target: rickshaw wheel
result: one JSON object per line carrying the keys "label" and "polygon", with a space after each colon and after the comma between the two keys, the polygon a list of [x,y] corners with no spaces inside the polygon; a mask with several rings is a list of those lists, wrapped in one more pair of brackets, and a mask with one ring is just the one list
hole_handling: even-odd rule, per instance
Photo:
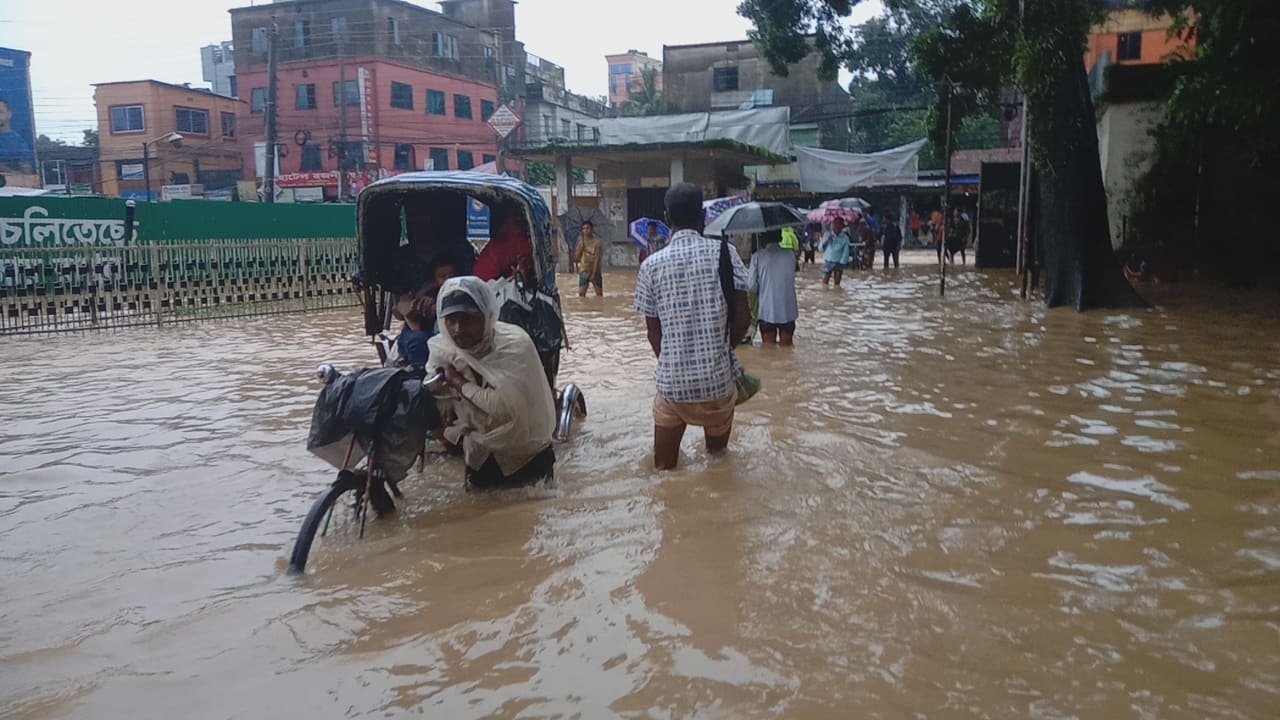
{"label": "rickshaw wheel", "polygon": [[362,492],[366,482],[366,478],[349,471],[342,471],[321,497],[316,500],[305,518],[295,541],[288,568],[289,574],[303,574],[316,533],[327,520],[330,511],[342,495],[348,492]]}

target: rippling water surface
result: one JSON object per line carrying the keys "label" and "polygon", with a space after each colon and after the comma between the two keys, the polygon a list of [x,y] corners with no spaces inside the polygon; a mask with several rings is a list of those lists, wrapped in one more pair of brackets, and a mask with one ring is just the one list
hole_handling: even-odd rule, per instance
{"label": "rippling water surface", "polygon": [[1160,290],[1161,310],[1079,315],[1013,300],[1008,275],[961,271],[940,301],[927,266],[897,272],[855,274],[842,290],[823,290],[811,267],[801,279],[802,321],[796,349],[749,348],[740,357],[766,386],[740,413],[730,455],[709,458],[690,432],[679,472],[650,470],[652,359],[630,304],[631,278],[610,274],[606,299],[566,297],[571,342],[561,376],[584,387],[591,413],[561,457],[553,487],[493,494],[464,493],[458,460],[435,458],[407,482],[399,516],[372,524],[362,541],[345,524],[318,545],[305,578],[282,574],[300,520],[332,473],[304,450],[316,361],[368,364],[357,312],[347,311],[0,343],[0,717],[169,718],[396,716],[408,710],[436,717],[806,717],[1265,718],[1280,709],[1280,345],[1275,312],[1238,298],[1187,298],[1182,290]]}

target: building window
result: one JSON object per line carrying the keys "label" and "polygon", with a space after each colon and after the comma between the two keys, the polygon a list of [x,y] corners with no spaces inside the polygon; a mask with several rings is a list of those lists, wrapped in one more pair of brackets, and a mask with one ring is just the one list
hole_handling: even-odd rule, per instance
{"label": "building window", "polygon": [[253,114],[260,115],[266,111],[266,87],[256,87],[252,90],[248,91],[248,111]]}
{"label": "building window", "polygon": [[401,44],[400,30],[399,21],[394,18],[388,18],[388,31],[392,44],[397,46]]}
{"label": "building window", "polygon": [[560,119],[560,133],[563,138],[571,138],[572,128],[572,123],[566,119]]}
{"label": "building window", "polygon": [[474,166],[473,154],[471,151],[461,150],[457,150],[457,164],[459,170],[471,170]]}
{"label": "building window", "polygon": [[304,48],[308,46],[310,41],[310,24],[308,20],[295,20],[293,27],[293,46],[296,48]]}
{"label": "building window", "polygon": [[208,111],[190,108],[175,107],[175,124],[178,132],[199,135],[209,135]]}
{"label": "building window", "polygon": [[488,121],[495,111],[495,106],[494,102],[487,100],[480,100],[481,114],[481,121]]}
{"label": "building window", "polygon": [[445,92],[433,90],[427,90],[426,97],[426,110],[428,114],[439,115],[443,116],[447,115]]}
{"label": "building window", "polygon": [[542,117],[542,126],[544,139],[547,139],[551,137],[553,133],[552,116],[544,114]]}
{"label": "building window", "polygon": [[482,162],[485,164],[496,163],[496,156],[489,154],[482,154]]}
{"label": "building window", "polygon": [[267,53],[268,43],[267,28],[263,27],[252,28],[251,35],[251,53],[257,55],[264,55]]}
{"label": "building window", "polygon": [[599,128],[592,128],[592,138],[594,142],[598,144],[600,141],[600,132]]}
{"label": "building window", "polygon": [[429,153],[433,170],[449,170],[449,165],[448,150],[441,148],[430,148]]}
{"label": "building window", "polygon": [[110,108],[111,124],[111,133],[120,133],[141,132],[145,130],[144,114],[143,105],[131,105],[127,106],[118,106]]}
{"label": "building window", "polygon": [[236,138],[236,117],[234,113],[222,112],[221,116],[222,138]]}
{"label": "building window", "polygon": [[1117,60],[1137,60],[1141,59],[1142,32],[1131,32],[1129,33],[1123,33],[1118,36],[1118,41]]}
{"label": "building window", "polygon": [[238,84],[236,76],[232,75],[233,76],[229,76],[229,84],[230,96],[234,98],[239,98],[238,89]]}
{"label": "building window", "polygon": [[491,72],[496,68],[496,52],[494,48],[489,46],[485,46],[484,49],[485,67],[486,71]]}
{"label": "building window", "polygon": [[319,145],[308,144],[301,147],[301,158],[300,171],[319,171],[323,170],[322,149]]}
{"label": "building window", "polygon": [[459,58],[458,44],[456,36],[449,35],[437,32],[432,32],[432,39],[433,55],[436,57],[458,60]]}
{"label": "building window", "polygon": [[171,184],[178,185],[183,185],[190,184],[189,174],[185,172],[179,172],[175,171],[170,173]]}
{"label": "building window", "polygon": [[461,95],[454,95],[454,101],[455,109],[454,116],[461,119],[472,119],[472,113],[471,100],[469,96]]}
{"label": "building window", "polygon": [[413,144],[395,144],[394,169],[399,170],[411,170],[415,169],[415,150]]}
{"label": "building window", "polygon": [[577,139],[581,141],[588,138],[588,127],[582,124],[576,124],[577,135]]}
{"label": "building window", "polygon": [[301,110],[313,110],[317,108],[315,84],[300,84],[296,86],[296,109]]}
{"label": "building window", "polygon": [[620,64],[616,65],[610,66],[611,74],[631,74],[631,64]]}
{"label": "building window", "polygon": [[392,81],[391,86],[391,107],[396,108],[409,110],[413,110],[413,90],[411,85]]}
{"label": "building window", "polygon": [[726,67],[717,67],[713,69],[713,90],[716,92],[737,91],[739,87],[738,78],[738,69],[735,65]]}
{"label": "building window", "polygon": [[342,16],[331,18],[331,34],[335,42],[345,43],[349,41],[349,36],[347,19]]}
{"label": "building window", "polygon": [[609,93],[614,96],[617,93],[615,79],[614,75],[610,75],[608,81],[609,89]]}
{"label": "building window", "polygon": [[[334,81],[333,85],[334,107],[339,106],[341,104],[348,106],[360,106],[360,98],[358,82],[354,80],[347,80],[344,87],[341,81]],[[340,97],[345,96],[345,102],[340,102]]]}

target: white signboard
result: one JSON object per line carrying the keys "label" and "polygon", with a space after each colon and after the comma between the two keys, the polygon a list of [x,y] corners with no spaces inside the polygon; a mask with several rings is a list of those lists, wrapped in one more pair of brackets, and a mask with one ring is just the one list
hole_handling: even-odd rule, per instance
{"label": "white signboard", "polygon": [[868,154],[855,154],[823,149],[800,147],[795,148],[801,188],[802,192],[827,193],[843,193],[855,188],[916,185],[918,172],[918,153],[925,141],[921,140],[902,146]]}
{"label": "white signboard", "polygon": [[204,185],[196,184],[180,184],[176,185],[166,185],[162,186],[160,199],[163,201],[170,201],[176,199],[190,199],[203,196],[204,192]]}
{"label": "white signboard", "polygon": [[493,113],[489,119],[488,122],[500,138],[506,138],[521,122],[519,118],[508,106],[504,104]]}

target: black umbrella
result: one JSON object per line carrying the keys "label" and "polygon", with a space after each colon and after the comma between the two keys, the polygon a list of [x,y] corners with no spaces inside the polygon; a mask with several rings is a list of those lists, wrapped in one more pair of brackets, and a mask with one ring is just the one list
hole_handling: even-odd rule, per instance
{"label": "black umbrella", "polygon": [[808,221],[806,217],[791,206],[777,202],[750,202],[729,208],[716,217],[704,230],[704,235],[719,237],[727,234],[746,233],[757,233],[784,227],[805,225]]}
{"label": "black umbrella", "polygon": [[591,222],[595,228],[597,236],[604,239],[610,226],[610,221],[604,213],[595,208],[571,205],[566,211],[560,214],[559,219],[563,235],[570,250],[575,250],[583,223]]}

